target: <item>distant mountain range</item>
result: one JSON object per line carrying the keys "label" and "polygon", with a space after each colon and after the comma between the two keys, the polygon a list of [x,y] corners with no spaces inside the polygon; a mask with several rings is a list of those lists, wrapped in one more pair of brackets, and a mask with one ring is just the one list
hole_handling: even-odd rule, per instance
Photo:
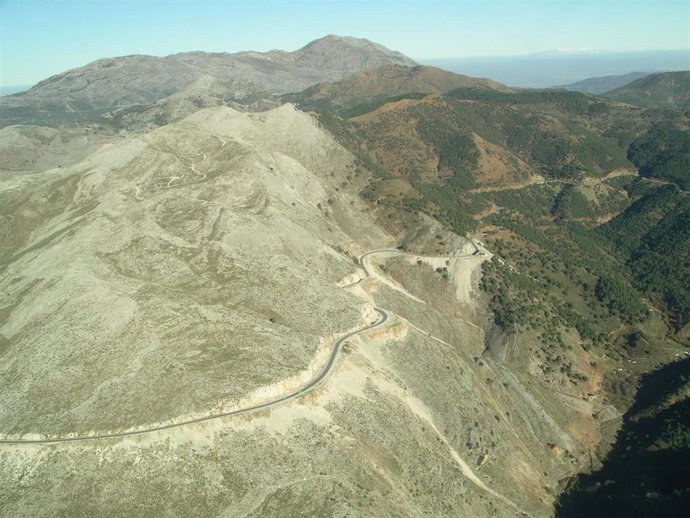
{"label": "distant mountain range", "polygon": [[649,73],[643,72],[632,72],[627,74],[596,77],[589,78],[566,85],[558,86],[561,88],[571,91],[599,95],[624,86],[636,80],[649,75]]}
{"label": "distant mountain range", "polygon": [[[293,52],[284,51],[223,53],[188,52],[164,57],[137,55],[102,59],[48,78],[27,91],[0,97],[0,127],[18,124],[34,124],[52,126],[73,122],[107,123],[117,128],[148,128],[176,121],[204,107],[229,106],[242,110],[264,110],[295,99],[306,108],[318,108],[324,103],[337,110],[339,104],[354,108],[347,98],[370,102],[398,95],[444,93],[459,87],[489,88],[509,92],[507,84],[522,87],[561,85],[570,90],[598,94],[614,89],[643,76],[644,72],[630,73],[629,69],[644,70],[687,66],[687,51],[628,53],[540,54],[531,56],[433,61],[447,70],[431,67],[420,67],[410,58],[365,39],[330,35],[314,41]],[[568,80],[579,79],[587,72],[592,77],[571,84]],[[348,77],[347,82],[337,85],[329,84]],[[313,87],[302,95],[297,92]],[[610,72],[627,72],[615,76]]]}
{"label": "distant mountain range", "polygon": [[673,108],[681,110],[690,110],[690,71],[675,72],[654,74],[638,79],[633,82],[606,94],[608,98],[647,108]]}
{"label": "distant mountain range", "polygon": [[[194,89],[193,96],[199,97],[199,82],[205,86],[201,89],[204,94],[211,92],[212,98],[244,104],[249,104],[268,95],[299,91],[315,83],[337,80],[355,72],[389,63],[410,66],[417,64],[408,57],[367,40],[330,35],[314,41],[294,52],[275,50],[263,53],[259,52],[219,53],[191,52],[162,57],[139,55],[101,59],[85,66],[53,76],[39,83],[28,91],[0,99],[0,127],[19,123],[54,124],[73,121],[97,121],[105,114],[114,110],[137,106],[143,108],[190,88]],[[208,104],[203,98],[196,103],[201,107]]]}

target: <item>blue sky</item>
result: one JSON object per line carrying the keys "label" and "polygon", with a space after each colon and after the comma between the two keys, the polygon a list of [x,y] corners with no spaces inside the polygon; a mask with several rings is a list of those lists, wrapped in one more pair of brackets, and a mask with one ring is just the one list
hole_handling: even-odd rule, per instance
{"label": "blue sky", "polygon": [[417,59],[525,54],[553,50],[633,50],[690,48],[690,0],[431,0],[427,1],[389,0],[241,0],[0,0],[0,85],[31,84],[67,69],[83,65],[101,57],[134,54],[164,55],[189,50],[224,51],[284,49],[295,50],[309,41],[330,33],[368,38]]}

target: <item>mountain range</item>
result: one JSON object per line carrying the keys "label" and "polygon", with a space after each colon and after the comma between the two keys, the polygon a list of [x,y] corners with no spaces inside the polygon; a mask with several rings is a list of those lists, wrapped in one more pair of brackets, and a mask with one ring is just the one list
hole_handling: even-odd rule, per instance
{"label": "mountain range", "polygon": [[690,344],[690,123],[686,109],[687,73],[653,74],[602,96],[562,90],[524,90],[423,65],[367,40],[329,35],[294,52],[187,53],[161,58],[139,56],[105,59],[45,80],[26,93],[0,98],[0,378],[0,514],[10,516],[477,516],[481,517],[611,515],[662,509],[670,516],[683,511],[690,483],[684,463],[689,451],[687,351]]}
{"label": "mountain range", "polygon": [[636,80],[649,75],[649,73],[639,72],[632,72],[627,74],[589,78],[559,87],[571,91],[599,95],[624,86]]}
{"label": "mountain range", "polygon": [[293,52],[277,51],[261,52],[217,53],[191,52],[172,55],[163,58],[139,55],[102,59],[44,80],[26,92],[0,98],[0,127],[21,123],[56,124],[73,121],[98,121],[103,115],[115,110],[148,107],[170,96],[189,90],[188,96],[198,100],[200,92],[241,104],[250,104],[257,97],[299,91],[315,83],[340,79],[354,72],[388,63],[412,66],[416,63],[410,59],[367,40],[330,35],[312,42]]}
{"label": "mountain range", "polygon": [[685,111],[690,109],[690,71],[673,72],[652,74],[641,78],[612,91],[605,93],[608,98],[647,108],[670,108]]}

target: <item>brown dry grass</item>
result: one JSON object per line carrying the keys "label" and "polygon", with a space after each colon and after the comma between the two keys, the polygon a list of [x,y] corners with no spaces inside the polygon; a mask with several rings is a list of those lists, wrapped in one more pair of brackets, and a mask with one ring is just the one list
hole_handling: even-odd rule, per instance
{"label": "brown dry grass", "polygon": [[478,174],[474,177],[479,187],[511,185],[517,181],[523,181],[529,177],[529,166],[516,156],[504,149],[484,139],[477,134],[473,134],[473,140],[479,152],[478,165]]}

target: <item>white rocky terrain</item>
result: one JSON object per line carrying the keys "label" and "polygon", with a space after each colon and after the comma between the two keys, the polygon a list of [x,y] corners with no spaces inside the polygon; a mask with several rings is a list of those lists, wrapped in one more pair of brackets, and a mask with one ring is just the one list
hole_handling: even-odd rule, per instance
{"label": "white rocky terrain", "polygon": [[[65,167],[3,175],[0,185],[0,294],[0,514],[7,516],[477,516],[549,516],[558,480],[583,467],[576,462],[598,442],[599,422],[608,410],[601,403],[550,390],[531,374],[517,344],[508,344],[505,363],[481,356],[486,344],[485,315],[477,291],[481,263],[491,255],[479,243],[448,235],[444,254],[425,254],[424,243],[440,226],[420,216],[410,252],[394,250],[401,237],[388,234],[357,194],[370,174],[309,116],[288,104],[264,113],[242,113],[226,107],[210,108],[152,132],[114,140],[78,162]],[[297,397],[256,408],[299,390],[322,373],[324,378]],[[338,339],[359,329],[336,350]]]}
{"label": "white rocky terrain", "polygon": [[102,131],[86,125],[65,126],[59,129],[41,126],[25,125],[17,125],[0,129],[0,178],[6,179],[27,172],[39,172],[56,167],[71,165],[83,159],[103,147],[120,139],[111,132]]}

